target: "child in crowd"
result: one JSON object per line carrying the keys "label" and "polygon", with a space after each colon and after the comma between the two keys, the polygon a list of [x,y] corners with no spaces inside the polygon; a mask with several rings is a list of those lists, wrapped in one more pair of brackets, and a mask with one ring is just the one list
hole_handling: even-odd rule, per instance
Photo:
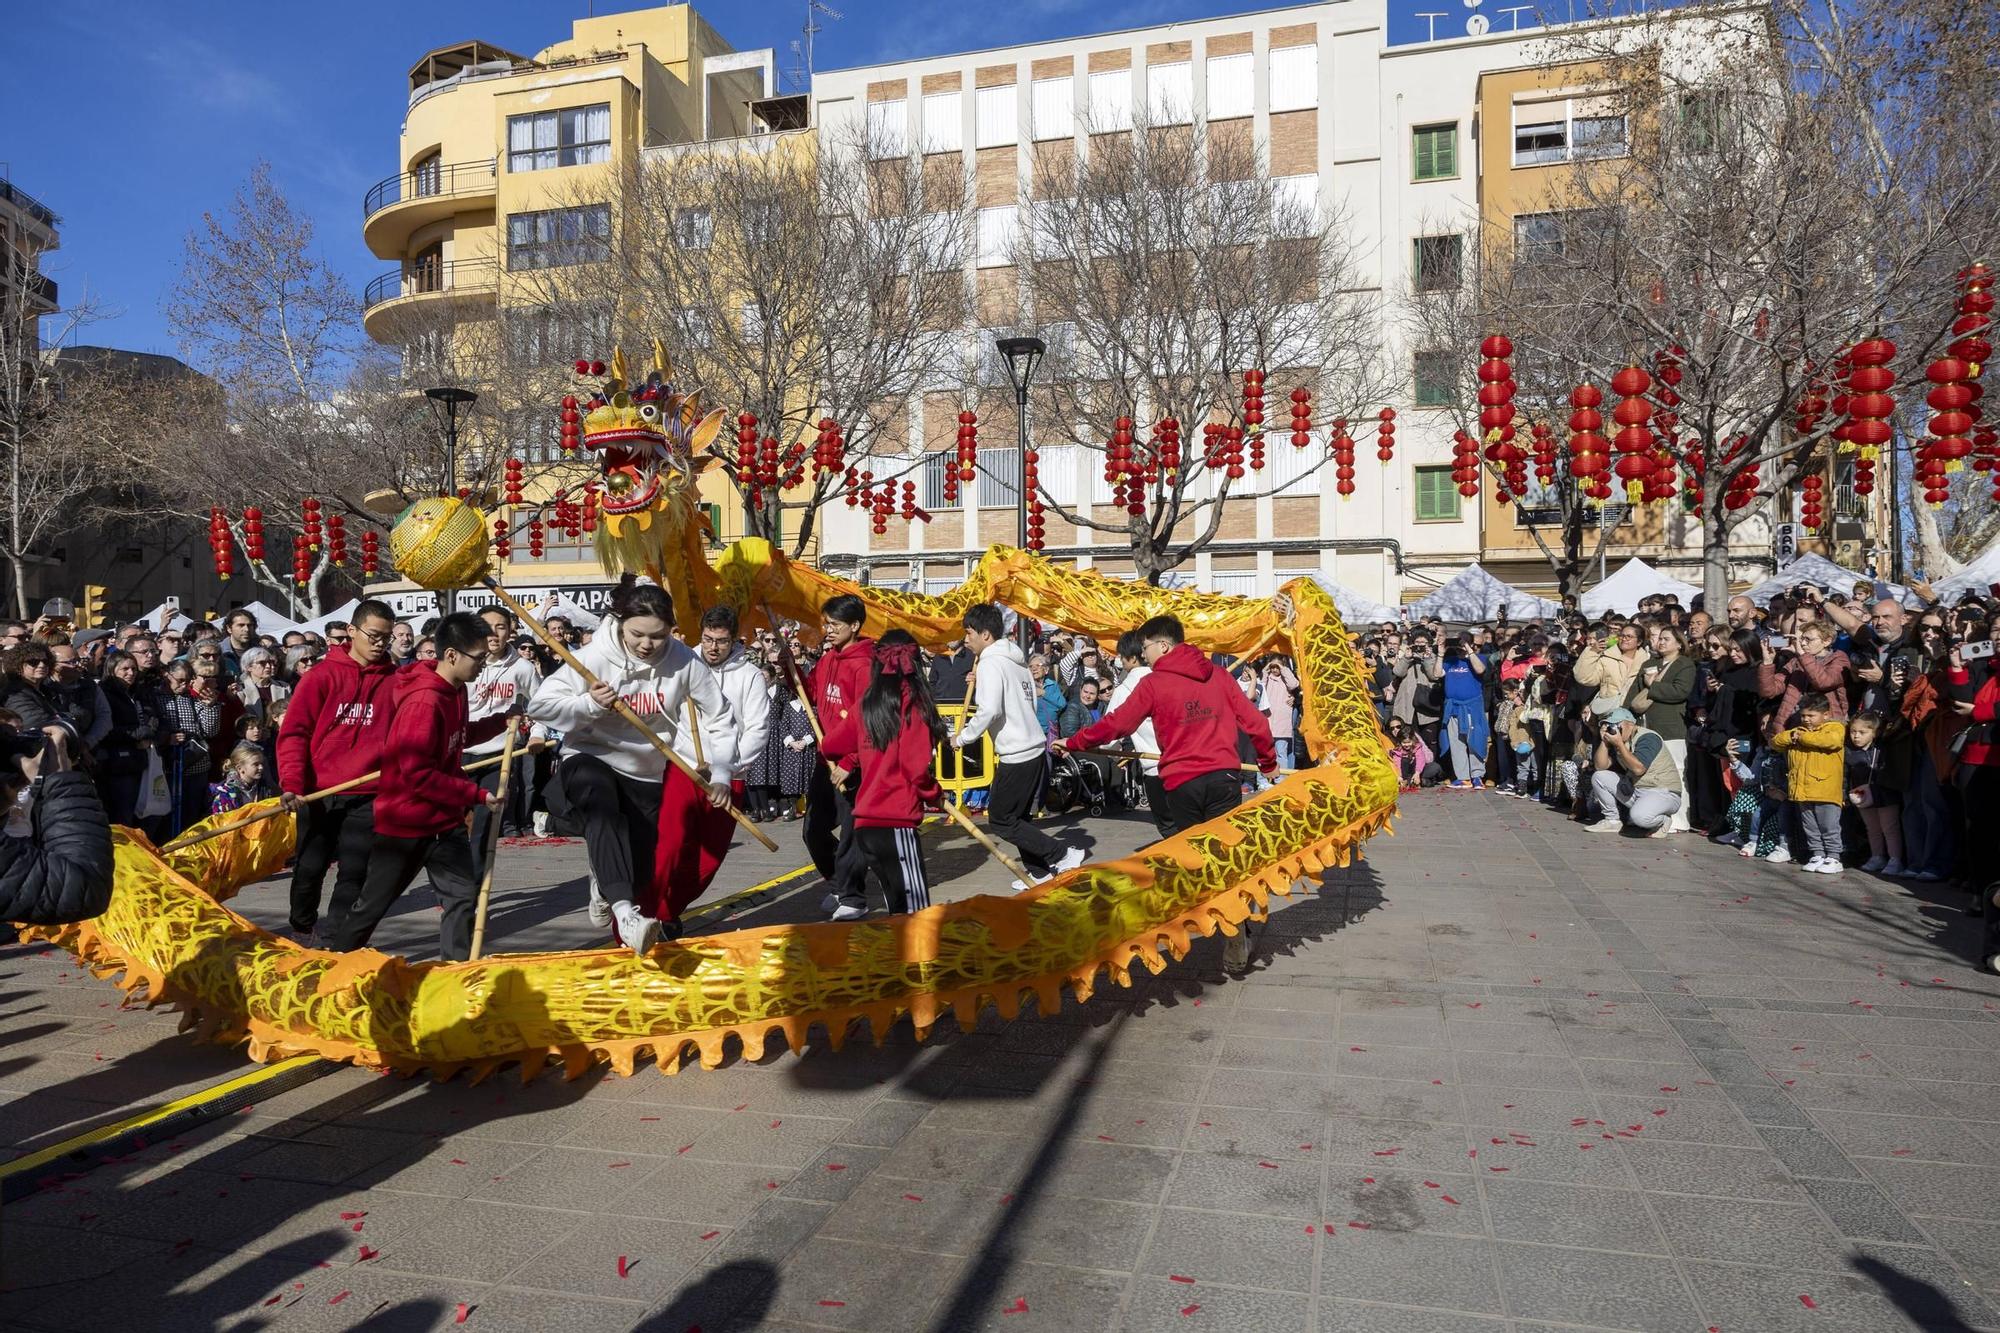
{"label": "child in crowd", "polygon": [[[881,884],[892,915],[921,911],[931,905],[918,830],[926,804],[935,805],[942,795],[931,768],[934,750],[950,735],[932,700],[915,639],[904,630],[889,630],[875,643],[870,683],[859,701],[858,755],[859,777],[853,809],[855,845]],[[865,876],[857,874],[848,880],[831,920],[854,920],[866,915]]]}
{"label": "child in crowd", "polygon": [[383,744],[383,768],[374,810],[374,838],[362,891],[351,909],[334,921],[332,947],[343,952],[363,947],[419,870],[427,870],[443,909],[440,925],[441,955],[447,961],[469,960],[478,883],[464,818],[476,804],[497,811],[501,799],[461,772],[463,750],[513,726],[520,705],[469,724],[468,686],[478,677],[488,658],[488,625],[469,611],[445,615],[435,633],[441,651],[435,662],[419,662],[396,673],[391,721]]}
{"label": "child in crowd", "polygon": [[1882,782],[1883,762],[1878,740],[1881,728],[1880,714],[1863,711],[1848,722],[1845,774],[1848,801],[1856,810],[1866,830],[1870,858],[1860,867],[1866,872],[1897,876],[1904,874],[1900,793]]}
{"label": "child in crowd", "polygon": [[275,789],[266,776],[267,763],[265,751],[253,740],[247,738],[238,742],[227,757],[224,780],[209,784],[211,814],[223,814],[276,795]]}
{"label": "child in crowd", "polygon": [[1809,856],[1802,868],[1813,873],[1838,874],[1843,870],[1840,810],[1844,796],[1846,727],[1833,717],[1828,696],[1814,691],[1799,697],[1795,725],[1772,736],[1772,747],[1785,755],[1787,763],[1787,793],[1801,823]]}
{"label": "child in crowd", "polygon": [[1537,782],[1532,740],[1521,716],[1525,707],[1525,679],[1517,676],[1502,680],[1492,731],[1498,743],[1495,747],[1499,770],[1496,790],[1509,795],[1527,795]]}
{"label": "child in crowd", "polygon": [[1415,729],[1403,721],[1391,719],[1388,730],[1392,759],[1397,766],[1400,777],[1400,790],[1407,793],[1418,790],[1420,786],[1434,785],[1442,777],[1433,754]]}

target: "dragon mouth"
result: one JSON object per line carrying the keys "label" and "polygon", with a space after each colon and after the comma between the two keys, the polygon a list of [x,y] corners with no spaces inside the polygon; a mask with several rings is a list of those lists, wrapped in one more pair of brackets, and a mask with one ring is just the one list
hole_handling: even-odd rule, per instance
{"label": "dragon mouth", "polygon": [[598,456],[603,476],[603,491],[599,507],[608,514],[630,514],[649,508],[657,499],[661,490],[660,468],[667,454],[656,431],[617,429],[598,433],[587,438],[588,447]]}

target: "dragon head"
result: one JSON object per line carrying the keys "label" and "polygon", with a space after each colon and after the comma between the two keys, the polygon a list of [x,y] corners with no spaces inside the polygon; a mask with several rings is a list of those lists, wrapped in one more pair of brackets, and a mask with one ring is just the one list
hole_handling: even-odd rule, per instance
{"label": "dragon head", "polygon": [[602,475],[600,507],[614,536],[630,519],[651,514],[691,494],[699,463],[723,422],[720,408],[703,415],[696,394],[679,392],[671,381],[671,368],[662,346],[654,341],[655,367],[643,380],[628,378],[623,351],[616,351],[603,384],[582,407],[582,442],[599,463]]}

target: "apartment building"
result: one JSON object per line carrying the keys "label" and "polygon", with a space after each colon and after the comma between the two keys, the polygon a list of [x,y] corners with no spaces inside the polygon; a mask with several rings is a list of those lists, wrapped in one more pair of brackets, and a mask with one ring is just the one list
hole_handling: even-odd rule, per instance
{"label": "apartment building", "polygon": [[[22,317],[25,331],[19,346],[30,351],[37,345],[36,330],[39,317],[59,310],[58,283],[40,271],[41,255],[59,249],[61,219],[51,208],[6,177],[0,177],[0,294],[0,308],[9,318]],[[12,348],[16,341],[10,336],[4,344]]]}

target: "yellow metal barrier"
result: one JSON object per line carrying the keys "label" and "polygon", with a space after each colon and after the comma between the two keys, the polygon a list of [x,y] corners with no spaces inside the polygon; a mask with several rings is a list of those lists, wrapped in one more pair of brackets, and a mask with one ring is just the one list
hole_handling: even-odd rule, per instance
{"label": "yellow metal barrier", "polygon": [[[995,763],[990,730],[976,740],[977,772],[967,772],[960,753],[948,744],[938,745],[934,754],[933,771],[940,788],[954,797],[956,804],[963,808],[967,791],[985,790],[990,784]],[[965,705],[939,703],[936,710],[955,734],[968,710]]]}

